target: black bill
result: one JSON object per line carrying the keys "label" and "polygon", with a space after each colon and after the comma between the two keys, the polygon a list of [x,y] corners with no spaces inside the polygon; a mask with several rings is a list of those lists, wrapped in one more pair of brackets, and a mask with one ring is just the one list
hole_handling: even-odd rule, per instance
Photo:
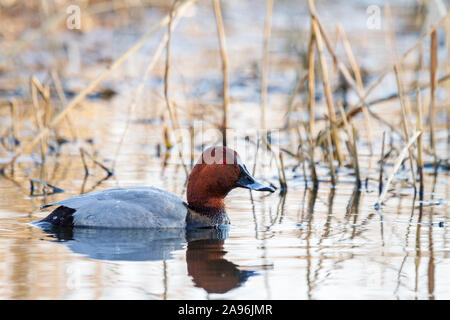
{"label": "black bill", "polygon": [[239,165],[240,170],[240,174],[238,179],[235,184],[235,187],[239,187],[246,188],[251,190],[260,191],[267,191],[274,192],[275,188],[271,186],[266,186],[258,182],[253,178],[244,165]]}

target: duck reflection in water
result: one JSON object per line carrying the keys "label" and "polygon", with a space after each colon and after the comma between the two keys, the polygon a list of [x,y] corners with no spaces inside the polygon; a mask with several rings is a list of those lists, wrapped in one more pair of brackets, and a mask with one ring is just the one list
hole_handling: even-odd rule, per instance
{"label": "duck reflection in water", "polygon": [[207,229],[200,229],[187,236],[197,236],[195,240],[189,238],[187,248],[186,257],[188,274],[192,277],[196,286],[204,289],[209,293],[225,293],[243,284],[251,276],[257,274],[255,271],[241,270],[233,263],[225,259],[226,252],[223,247],[228,230],[214,229],[215,233],[226,231],[226,236],[222,235],[218,237],[198,237],[198,233],[212,231]]}
{"label": "duck reflection in water", "polygon": [[72,252],[83,255],[91,259],[117,261],[159,261],[172,259],[174,250],[182,250],[187,242],[186,259],[188,275],[192,277],[195,286],[202,288],[209,293],[225,293],[242,285],[249,277],[258,274],[254,271],[240,270],[238,266],[224,258],[226,252],[223,246],[228,234],[228,228],[209,228],[189,230],[183,229],[120,229],[86,228],[56,228],[43,229],[48,234],[52,236],[57,242],[63,242]]}

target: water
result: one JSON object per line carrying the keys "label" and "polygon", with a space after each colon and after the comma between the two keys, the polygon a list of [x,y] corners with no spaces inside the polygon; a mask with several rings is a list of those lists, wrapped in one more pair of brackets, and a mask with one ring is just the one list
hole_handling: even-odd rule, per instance
{"label": "water", "polygon": [[[378,194],[378,164],[382,133],[387,128],[375,122],[374,155],[370,155],[362,116],[353,121],[360,133],[358,146],[363,184],[360,190],[354,188],[354,171],[350,168],[339,168],[337,187],[331,188],[327,164],[319,165],[319,191],[310,190],[311,184],[294,158],[285,155],[288,189],[286,194],[267,194],[238,189],[232,191],[226,200],[231,226],[226,230],[200,232],[140,230],[63,230],[52,232],[42,230],[29,223],[47,216],[38,206],[81,193],[125,186],[152,185],[185,197],[185,174],[175,150],[164,156],[163,133],[160,117],[165,109],[162,87],[164,63],[163,56],[148,79],[134,109],[130,109],[145,69],[161,36],[161,31],[133,58],[111,76],[103,87],[112,87],[117,94],[108,100],[93,96],[71,112],[82,146],[108,167],[115,163],[115,175],[105,179],[105,172],[88,160],[90,175],[85,177],[77,143],[71,142],[61,145],[53,155],[47,158],[44,172],[39,165],[39,152],[22,158],[15,167],[14,178],[0,177],[0,299],[450,299],[449,175],[447,169],[441,168],[435,179],[431,168],[425,170],[425,200],[421,203],[404,179],[409,174],[408,161],[398,175],[381,212],[374,209]],[[1,75],[2,81],[17,77],[18,86],[13,94],[19,99],[28,99],[26,78],[31,74],[26,66],[40,61],[35,74],[44,82],[52,60],[68,61],[61,70],[65,90],[77,92],[106,67],[104,60],[115,59],[163,15],[162,9],[154,8],[116,22],[104,14],[83,34],[77,35],[65,30],[34,40],[6,74]],[[252,168],[257,158],[256,176],[263,181],[279,186],[275,162],[266,155],[255,157],[255,144],[245,143],[243,129],[259,126],[259,78],[265,6],[263,2],[230,1],[224,8],[231,69],[231,94],[230,119],[238,137],[237,148],[248,168]],[[203,131],[212,128],[221,116],[221,77],[214,16],[208,1],[202,3],[179,23],[173,38],[173,65],[171,92],[178,104],[182,127],[189,127],[189,113],[200,119]],[[282,128],[289,94],[294,87],[300,59],[295,50],[307,46],[308,30],[307,6],[293,1],[275,1],[270,55],[268,119],[270,128]],[[370,31],[365,28],[366,6],[347,8],[354,21],[332,15],[341,5],[325,1],[316,7],[330,29],[340,21],[350,36],[357,57],[369,74],[378,73],[392,58],[385,46],[383,31]],[[403,31],[397,35],[400,48],[410,48],[420,36],[419,28],[408,29],[413,1],[395,1],[393,14],[406,10],[396,26]],[[30,196],[29,178],[42,179],[67,191],[49,196]],[[446,158],[448,145],[445,118],[449,107],[444,105],[438,121],[437,146],[440,157]],[[387,102],[374,110],[393,122],[400,117],[398,102]],[[60,43],[68,43],[81,53],[81,70],[73,69]],[[19,131],[23,140],[35,135],[33,119],[26,117]],[[293,150],[291,141],[298,136],[281,132],[279,139],[283,147]],[[201,152],[201,144],[215,142],[214,138],[206,134],[207,142],[196,136],[194,162]],[[380,96],[390,95],[393,87],[389,79],[379,89]],[[128,130],[117,156],[118,145],[127,123],[129,109],[131,110]],[[6,111],[0,114],[2,129],[10,124]],[[184,163],[189,164],[189,142],[185,142]],[[63,125],[57,132],[70,138],[70,129]],[[1,148],[1,161],[5,162],[12,153]],[[395,160],[388,158],[385,170],[388,175]],[[439,88],[443,102],[448,94],[444,86]],[[318,107],[318,119],[325,113],[325,104]],[[248,133],[255,142],[255,130]],[[305,96],[299,96],[297,103],[304,102]],[[305,118],[305,113],[300,111],[297,118]],[[323,93],[318,82],[318,98]],[[163,153],[158,156],[158,143]]]}

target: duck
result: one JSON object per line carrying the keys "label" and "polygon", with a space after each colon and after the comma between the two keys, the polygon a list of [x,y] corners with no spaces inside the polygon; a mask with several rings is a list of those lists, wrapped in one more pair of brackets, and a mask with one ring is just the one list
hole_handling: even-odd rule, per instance
{"label": "duck", "polygon": [[237,152],[228,147],[220,146],[214,146],[205,149],[189,175],[187,182],[186,194],[187,202],[183,201],[179,196],[164,190],[150,186],[143,186],[109,189],[80,195],[41,206],[41,210],[51,207],[57,206],[49,215],[35,223],[41,227],[61,227],[124,228],[128,229],[133,228],[219,228],[228,226],[230,222],[225,209],[224,200],[230,191],[236,188],[245,188],[250,190],[274,192],[276,188],[271,185],[265,185],[257,181],[249,172]]}

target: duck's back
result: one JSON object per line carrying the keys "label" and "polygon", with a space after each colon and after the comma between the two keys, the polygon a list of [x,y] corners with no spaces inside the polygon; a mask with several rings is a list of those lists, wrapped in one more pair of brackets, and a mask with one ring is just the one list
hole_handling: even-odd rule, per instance
{"label": "duck's back", "polygon": [[48,216],[40,221],[56,225],[87,227],[130,228],[184,228],[187,211],[186,205],[182,199],[175,195],[166,191],[152,187],[134,187],[130,188],[119,188],[90,193],[74,197],[45,205],[41,208],[58,205],[59,207]]}

